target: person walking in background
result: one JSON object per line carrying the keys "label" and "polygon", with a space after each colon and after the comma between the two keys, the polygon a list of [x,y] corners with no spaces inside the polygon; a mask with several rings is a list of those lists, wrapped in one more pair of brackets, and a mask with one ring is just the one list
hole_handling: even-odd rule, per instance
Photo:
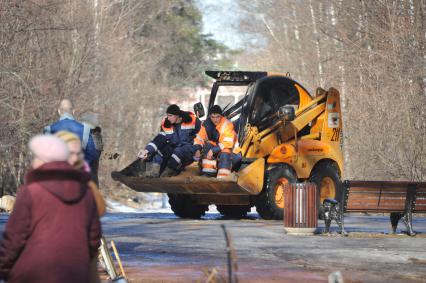
{"label": "person walking in background", "polygon": [[162,169],[165,168],[160,176],[169,177],[179,174],[183,168],[193,162],[193,156],[195,152],[193,146],[193,141],[201,126],[200,120],[191,112],[181,111],[177,104],[171,104],[166,111],[167,117],[162,120],[160,133],[138,154],[138,158],[146,161],[147,169],[142,175],[142,177],[159,177]]}
{"label": "person walking in background", "polygon": [[99,162],[101,154],[103,150],[103,143],[102,132],[101,128],[99,124],[98,114],[91,112],[86,112],[81,115],[80,120],[84,126],[90,128],[90,132],[94,142],[97,154],[97,158],[92,162],[91,171],[92,176],[95,183],[99,186],[98,176]]}
{"label": "person walking in background", "polygon": [[0,279],[9,282],[89,282],[90,278],[89,264],[92,258],[96,257],[101,235],[101,227],[95,201],[92,193],[86,185],[90,178],[89,174],[73,168],[68,162],[69,152],[65,143],[57,137],[49,135],[39,136],[32,138],[29,145],[32,156],[31,169],[26,175],[24,184],[19,188],[14,209],[9,218],[0,246]]}
{"label": "person walking in background", "polygon": [[85,159],[92,168],[98,159],[99,158],[93,138],[90,132],[90,127],[86,126],[74,119],[74,111],[72,102],[68,99],[63,99],[60,103],[58,111],[60,117],[58,121],[50,125],[45,127],[43,132],[46,133],[54,134],[59,131],[63,130],[71,132],[75,134],[80,138],[82,145],[84,153]]}

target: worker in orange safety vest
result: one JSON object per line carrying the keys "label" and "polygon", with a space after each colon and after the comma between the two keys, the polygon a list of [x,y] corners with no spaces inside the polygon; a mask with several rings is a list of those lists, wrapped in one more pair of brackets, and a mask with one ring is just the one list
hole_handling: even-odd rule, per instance
{"label": "worker in orange safety vest", "polygon": [[241,151],[233,123],[224,117],[221,107],[218,105],[214,105],[209,112],[209,117],[203,123],[199,132],[194,140],[194,146],[196,149],[194,159],[202,158],[202,174],[209,176],[217,176],[217,178],[225,178],[229,176],[233,170],[238,170],[242,159]]}

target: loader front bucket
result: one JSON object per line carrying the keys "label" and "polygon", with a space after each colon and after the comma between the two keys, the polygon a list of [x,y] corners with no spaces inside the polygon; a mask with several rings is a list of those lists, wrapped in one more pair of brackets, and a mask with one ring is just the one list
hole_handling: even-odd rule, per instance
{"label": "loader front bucket", "polygon": [[186,194],[241,195],[253,195],[259,193],[256,191],[252,191],[250,187],[244,188],[237,184],[237,178],[235,175],[231,178],[226,180],[203,176],[199,176],[199,169],[197,164],[195,163],[187,167],[177,176],[172,177],[150,178],[143,178],[138,176],[138,173],[142,172],[146,169],[145,163],[138,159],[122,170],[120,171],[114,171],[110,174],[114,180],[118,181],[132,189],[139,192],[155,192],[179,194]]}
{"label": "loader front bucket", "polygon": [[261,192],[263,187],[264,182],[265,162],[265,158],[259,158],[246,167],[242,169],[238,172],[238,177],[237,184],[241,187],[246,189],[254,194],[257,194]]}

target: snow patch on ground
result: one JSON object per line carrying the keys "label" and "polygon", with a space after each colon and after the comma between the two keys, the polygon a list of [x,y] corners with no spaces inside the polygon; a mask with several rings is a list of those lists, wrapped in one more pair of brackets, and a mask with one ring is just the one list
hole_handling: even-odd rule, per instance
{"label": "snow patch on ground", "polygon": [[125,213],[134,212],[140,212],[140,210],[138,209],[127,206],[119,202],[108,199],[106,199],[107,211],[110,212],[121,212]]}
{"label": "snow patch on ground", "polygon": [[[107,207],[107,212],[124,213],[173,213],[168,202],[168,198],[166,194],[144,194],[142,198],[146,201],[137,208],[129,206],[123,203],[109,199],[106,199]],[[217,210],[215,205],[209,205],[208,210],[206,213],[206,216],[219,213]],[[255,207],[252,208],[248,215],[254,217],[258,217]]]}

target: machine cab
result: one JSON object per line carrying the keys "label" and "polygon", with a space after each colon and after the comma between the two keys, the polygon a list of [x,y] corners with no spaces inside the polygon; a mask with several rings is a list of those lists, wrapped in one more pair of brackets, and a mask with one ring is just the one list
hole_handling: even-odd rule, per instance
{"label": "machine cab", "polygon": [[[215,79],[212,89],[208,106],[209,108],[216,104],[220,105],[224,111],[224,115],[233,122],[239,137],[240,143],[244,138],[245,134],[242,130],[249,124],[257,127],[258,131],[266,129],[272,125],[279,119],[278,114],[280,107],[287,105],[293,105],[296,110],[311,101],[312,99],[307,90],[298,83],[287,76],[276,74],[270,74],[266,72],[235,72],[213,71],[206,71],[206,74]],[[235,95],[225,95],[231,92]]]}

